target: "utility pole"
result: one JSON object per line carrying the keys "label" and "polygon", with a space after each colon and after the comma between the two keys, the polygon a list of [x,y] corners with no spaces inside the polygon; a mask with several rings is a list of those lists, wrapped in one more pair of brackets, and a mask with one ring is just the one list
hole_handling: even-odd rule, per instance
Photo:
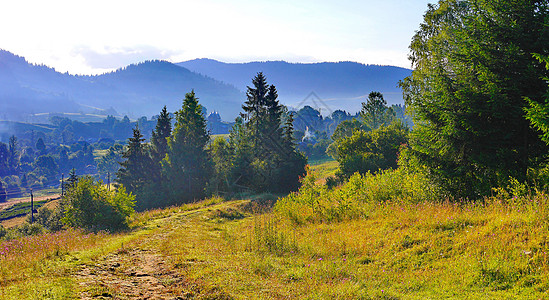
{"label": "utility pole", "polygon": [[110,172],[107,172],[107,183],[108,191],[110,191]]}
{"label": "utility pole", "polygon": [[30,191],[31,201],[31,225],[34,221],[34,209],[33,196],[32,187]]}
{"label": "utility pole", "polygon": [[64,194],[64,173],[62,173],[61,186],[61,198],[63,198]]}

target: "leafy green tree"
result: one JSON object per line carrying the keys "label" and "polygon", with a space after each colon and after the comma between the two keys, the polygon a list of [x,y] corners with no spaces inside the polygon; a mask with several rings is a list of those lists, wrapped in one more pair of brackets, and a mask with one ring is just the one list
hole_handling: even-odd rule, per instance
{"label": "leafy green tree", "polygon": [[6,189],[5,189],[1,180],[0,181],[0,202],[2,202],[6,201],[7,197]]}
{"label": "leafy green tree", "polygon": [[356,131],[360,131],[365,129],[364,124],[355,118],[354,119],[342,121],[336,128],[334,132],[331,137],[333,141],[326,149],[325,153],[337,160],[338,158],[337,150],[340,142],[344,139],[353,135]]}
{"label": "leafy green tree", "polygon": [[194,92],[186,93],[182,108],[175,113],[175,117],[176,123],[172,134],[168,140],[168,147],[166,156],[162,162],[167,190],[169,197],[170,204],[183,203],[192,201],[204,197],[206,185],[212,173],[212,166],[211,159],[206,149],[207,144],[211,140],[206,128],[206,120],[202,112],[202,106],[199,104]]}
{"label": "leafy green tree", "polygon": [[394,122],[387,126],[382,126],[375,130],[367,132],[359,130],[354,132],[352,136],[343,139],[338,143],[337,154],[340,169],[338,172],[338,176],[343,179],[348,178],[356,172],[363,174],[370,172],[374,172],[381,169],[398,168],[398,154],[401,146],[407,143],[408,139],[408,129],[404,126],[402,122]]}
{"label": "leafy green tree", "polygon": [[369,130],[374,130],[378,128],[383,125],[387,125],[391,123],[395,118],[395,114],[391,108],[387,107],[387,103],[382,94],[378,92],[371,92],[368,97],[367,102],[362,103],[362,108],[360,114],[362,118],[365,128]]}
{"label": "leafy green tree", "polygon": [[216,137],[209,147],[209,151],[211,155],[214,167],[213,175],[208,184],[208,189],[211,194],[220,195],[218,194],[229,192],[231,189],[231,173],[233,158],[232,152],[228,143],[224,137]]}
{"label": "leafy green tree", "polygon": [[427,168],[428,174],[457,198],[467,197],[476,198],[488,194],[493,186],[504,185],[510,177],[525,181],[528,168],[535,167],[547,149],[523,115],[527,105],[524,96],[538,103],[543,103],[546,69],[532,57],[532,53],[548,54],[549,47],[549,31],[547,25],[549,14],[548,1],[520,1],[442,0],[436,5],[430,5],[423,22],[412,40],[410,57],[415,69],[410,77],[401,82],[407,106],[412,109],[414,117],[414,128],[410,143],[410,155],[420,168]]}
{"label": "leafy green tree", "polygon": [[48,178],[50,180],[55,179],[59,172],[59,168],[54,157],[50,155],[42,155],[37,158],[34,163],[36,170],[37,168],[38,174],[42,174]]}
{"label": "leafy green tree", "polygon": [[127,228],[128,224],[127,219],[134,211],[135,202],[134,197],[131,193],[127,193],[124,186],[120,185],[116,190],[109,191],[102,181],[96,181],[90,176],[84,176],[79,179],[76,185],[68,190],[65,197],[63,223],[69,226],[78,227],[94,230],[102,230],[106,229],[113,230],[117,230]]}
{"label": "leafy green tree", "polygon": [[[549,89],[546,95],[547,95],[544,102],[535,101],[529,98],[525,98],[528,102],[529,106],[525,108],[526,112],[526,117],[531,123],[534,127],[541,131],[540,138],[547,144],[549,144]],[[547,70],[549,70],[549,56],[543,56],[535,53],[534,57],[536,57],[540,62],[545,64]],[[549,82],[549,77],[544,77],[545,81]]]}

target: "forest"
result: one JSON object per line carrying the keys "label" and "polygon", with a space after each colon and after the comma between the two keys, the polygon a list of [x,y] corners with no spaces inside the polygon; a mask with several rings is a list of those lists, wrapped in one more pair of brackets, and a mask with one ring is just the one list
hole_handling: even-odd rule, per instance
{"label": "forest", "polygon": [[[47,185],[65,171],[65,193],[56,205],[41,207],[31,221],[10,229],[0,228],[0,275],[0,283],[11,287],[5,295],[26,295],[47,289],[57,296],[129,296],[134,290],[116,290],[129,277],[154,277],[163,296],[216,299],[250,298],[365,299],[455,298],[479,299],[548,298],[549,281],[549,159],[549,1],[524,1],[441,0],[429,6],[411,42],[409,58],[413,64],[412,74],[398,83],[404,94],[404,105],[388,105],[382,93],[373,90],[362,100],[361,111],[353,115],[340,109],[322,117],[321,110],[308,105],[292,111],[280,103],[276,83],[268,82],[268,74],[259,71],[249,84],[239,116],[231,123],[223,122],[216,112],[207,115],[200,102],[200,90],[186,92],[180,109],[169,113],[166,106],[151,120],[108,119],[93,125],[58,118],[51,134],[29,132],[9,138],[8,144],[0,143],[0,160],[3,194],[17,186],[22,194],[28,185]],[[51,264],[18,261],[17,254],[31,257],[32,249],[16,241],[26,237],[29,244],[42,242],[50,236],[65,236],[38,254]],[[55,270],[54,283],[37,282],[34,292],[13,282],[27,282],[19,268],[36,271]],[[91,144],[76,133],[78,127],[100,129],[101,138]],[[69,275],[98,279],[88,287],[79,286]],[[152,268],[148,273],[136,273],[134,260]],[[162,261],[154,267],[146,264],[146,260]],[[107,172],[114,184],[104,184]]]}

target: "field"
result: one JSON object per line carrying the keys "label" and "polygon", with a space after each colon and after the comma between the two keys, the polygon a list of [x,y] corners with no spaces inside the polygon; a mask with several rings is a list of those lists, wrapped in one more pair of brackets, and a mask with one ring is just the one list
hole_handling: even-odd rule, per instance
{"label": "field", "polygon": [[542,194],[530,198],[488,199],[481,203],[456,204],[444,202],[369,201],[359,200],[368,194],[351,193],[352,185],[322,195],[341,195],[332,203],[341,203],[353,198],[356,203],[346,203],[347,207],[358,207],[359,212],[349,209],[338,218],[328,219],[331,203],[326,199],[309,209],[294,210],[295,215],[288,217],[287,205],[298,205],[299,199],[311,191],[320,191],[321,187],[314,185],[303,194],[285,198],[272,207],[273,196],[263,195],[241,200],[224,201],[218,197],[197,203],[137,214],[132,219],[132,230],[116,234],[99,233],[93,234],[72,230],[0,242],[0,299],[55,299],[92,298],[141,299],[146,297],[192,299],[438,299],[445,298],[478,299],[543,299],[549,297],[549,197]]}

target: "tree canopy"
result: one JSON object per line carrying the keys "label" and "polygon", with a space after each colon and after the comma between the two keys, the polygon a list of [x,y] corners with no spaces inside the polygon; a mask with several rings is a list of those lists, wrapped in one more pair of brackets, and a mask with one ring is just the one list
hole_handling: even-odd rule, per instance
{"label": "tree canopy", "polygon": [[411,76],[401,82],[407,105],[412,109],[414,117],[414,129],[410,143],[410,153],[418,164],[427,168],[432,176],[457,197],[478,197],[487,194],[492,186],[502,185],[511,177],[524,181],[528,167],[534,166],[547,151],[537,134],[525,118],[526,97],[536,102],[543,103],[545,67],[532,57],[532,53],[547,54],[549,48],[548,1],[525,1],[441,0],[437,5],[430,5],[423,22],[412,40],[410,57],[415,69]]}

